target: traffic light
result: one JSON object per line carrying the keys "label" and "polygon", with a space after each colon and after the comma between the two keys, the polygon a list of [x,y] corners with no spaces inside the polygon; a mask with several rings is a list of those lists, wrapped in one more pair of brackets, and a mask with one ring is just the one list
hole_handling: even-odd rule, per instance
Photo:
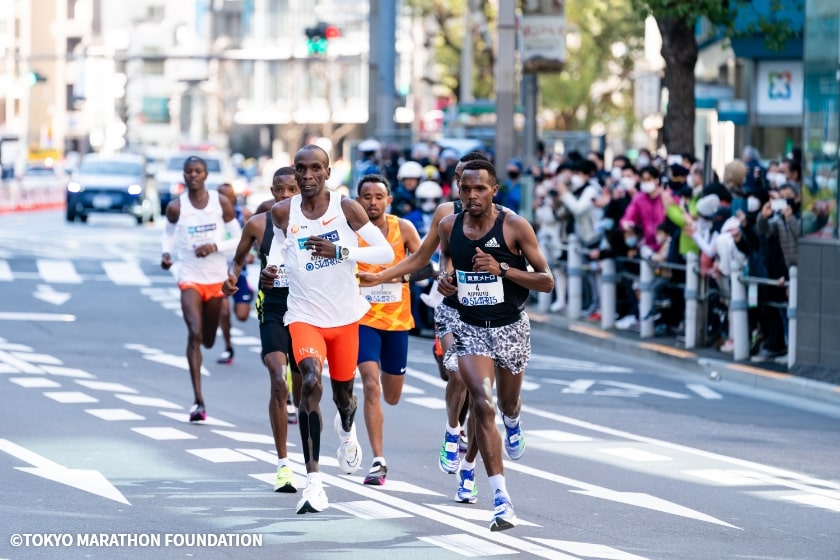
{"label": "traffic light", "polygon": [[42,83],[47,81],[47,77],[41,74],[36,71],[31,71],[26,74],[25,79],[27,85],[31,87],[38,83]]}
{"label": "traffic light", "polygon": [[307,39],[307,49],[309,55],[323,55],[327,53],[328,40],[340,37],[340,30],[335,26],[320,22],[315,26],[304,29]]}

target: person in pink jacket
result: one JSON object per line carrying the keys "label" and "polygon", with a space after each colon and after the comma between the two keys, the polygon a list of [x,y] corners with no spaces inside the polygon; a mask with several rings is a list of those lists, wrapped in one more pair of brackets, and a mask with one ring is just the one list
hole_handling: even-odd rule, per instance
{"label": "person in pink jacket", "polygon": [[661,196],[664,189],[659,180],[661,174],[654,166],[646,166],[641,171],[641,178],[639,192],[633,197],[620,221],[622,229],[627,230],[635,226],[642,230],[644,243],[654,251],[659,250],[659,244],[656,237],[656,229],[666,218],[664,205]]}

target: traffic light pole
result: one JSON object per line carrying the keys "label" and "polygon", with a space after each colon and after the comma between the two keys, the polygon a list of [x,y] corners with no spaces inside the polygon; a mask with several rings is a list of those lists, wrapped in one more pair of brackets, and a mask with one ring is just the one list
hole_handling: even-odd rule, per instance
{"label": "traffic light pole", "polygon": [[496,87],[496,115],[495,164],[497,171],[503,170],[508,161],[515,155],[514,107],[516,82],[515,67],[516,33],[515,24],[515,0],[499,0],[497,60],[495,81]]}

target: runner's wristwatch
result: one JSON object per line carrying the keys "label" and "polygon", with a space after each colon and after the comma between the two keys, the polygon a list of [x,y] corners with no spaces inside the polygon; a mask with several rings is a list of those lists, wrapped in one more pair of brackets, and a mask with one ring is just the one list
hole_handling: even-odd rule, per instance
{"label": "runner's wristwatch", "polygon": [[500,272],[499,277],[503,279],[510,268],[509,264],[505,262],[501,262],[500,264],[499,262]]}

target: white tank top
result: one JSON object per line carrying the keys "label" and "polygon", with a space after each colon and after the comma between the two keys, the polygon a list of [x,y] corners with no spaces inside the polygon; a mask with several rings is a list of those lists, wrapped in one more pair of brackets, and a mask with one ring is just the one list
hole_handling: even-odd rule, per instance
{"label": "white tank top", "polygon": [[199,284],[212,284],[224,282],[227,277],[227,265],[226,256],[218,251],[201,258],[195,256],[194,249],[202,244],[213,243],[219,245],[223,239],[225,231],[225,224],[218,192],[209,189],[206,208],[198,209],[191,204],[187,191],[180,195],[180,215],[176,226],[177,282],[193,282]]}
{"label": "white tank top", "polygon": [[323,328],[344,326],[356,322],[363,317],[369,308],[369,304],[361,294],[356,275],[356,264],[350,261],[340,262],[333,258],[314,257],[302,246],[309,236],[319,236],[327,239],[335,244],[347,247],[358,247],[358,237],[348,223],[341,206],[341,194],[330,191],[330,200],[326,212],[316,219],[311,220],[305,217],[301,209],[302,195],[292,197],[284,247],[284,258],[289,276],[288,310],[285,315],[285,325],[300,322]]}

